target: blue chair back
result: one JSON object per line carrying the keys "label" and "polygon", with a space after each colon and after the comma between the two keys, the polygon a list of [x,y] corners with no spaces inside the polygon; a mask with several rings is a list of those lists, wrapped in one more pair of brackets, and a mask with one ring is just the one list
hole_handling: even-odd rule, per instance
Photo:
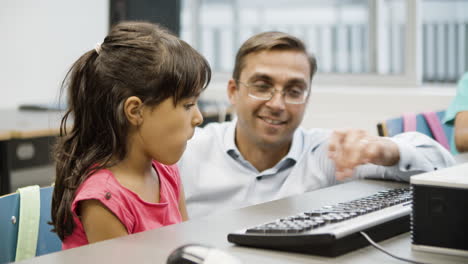
{"label": "blue chair back", "polygon": [[[377,127],[379,136],[394,136],[404,132],[404,122],[403,117],[396,118],[390,119],[378,124]],[[434,139],[435,138],[423,114],[416,114],[416,131],[424,134]],[[445,124],[443,122],[445,111],[438,111],[434,113],[436,114],[440,122],[442,128],[448,141],[451,142],[453,137],[453,127]]]}
{"label": "blue chair back", "polygon": [[[20,197],[18,193],[14,193],[6,196],[0,197],[0,234],[2,234],[2,239],[0,239],[0,263],[12,262],[15,261],[18,236],[18,231],[20,216]],[[51,221],[51,202],[53,187],[40,188],[40,217],[38,239],[36,251],[36,256],[38,256],[62,250],[61,249],[61,242],[58,236],[53,232],[51,232],[52,226],[47,223]]]}

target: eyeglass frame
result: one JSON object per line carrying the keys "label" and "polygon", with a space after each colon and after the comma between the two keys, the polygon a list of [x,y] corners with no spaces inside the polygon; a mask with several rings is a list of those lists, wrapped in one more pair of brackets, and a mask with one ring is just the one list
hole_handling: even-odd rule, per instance
{"label": "eyeglass frame", "polygon": [[252,94],[251,94],[250,90],[255,85],[245,83],[235,79],[234,80],[237,84],[241,84],[248,88],[248,96],[257,100],[264,101],[270,101],[274,96],[276,92],[280,92],[283,98],[283,99],[286,104],[291,104],[295,105],[304,104],[307,102],[307,98],[309,94],[309,89],[305,89],[304,92],[304,100],[301,102],[288,102],[285,95],[286,91],[277,89],[273,86],[271,87],[273,87],[270,92],[269,90],[270,96],[268,99],[264,98],[260,98]]}

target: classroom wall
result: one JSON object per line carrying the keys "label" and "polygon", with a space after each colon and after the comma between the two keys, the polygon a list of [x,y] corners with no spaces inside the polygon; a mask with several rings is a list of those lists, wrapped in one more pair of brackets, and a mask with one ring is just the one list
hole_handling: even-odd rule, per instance
{"label": "classroom wall", "polygon": [[318,87],[312,91],[311,96],[302,125],[307,128],[319,127],[332,129],[341,128],[358,128],[363,129],[372,134],[377,135],[376,124],[387,119],[399,117],[404,113],[418,113],[426,111],[432,111],[443,110],[447,108],[455,94],[454,85],[449,87],[445,86],[441,86],[436,88],[428,87],[370,87],[366,88],[344,87],[336,87],[330,88]]}
{"label": "classroom wall", "polygon": [[1,93],[0,100],[0,108],[13,108],[22,103],[50,103],[57,99],[60,85],[69,67],[80,55],[94,47],[96,43],[101,42],[107,33],[109,25],[109,0],[0,0],[0,89]]}

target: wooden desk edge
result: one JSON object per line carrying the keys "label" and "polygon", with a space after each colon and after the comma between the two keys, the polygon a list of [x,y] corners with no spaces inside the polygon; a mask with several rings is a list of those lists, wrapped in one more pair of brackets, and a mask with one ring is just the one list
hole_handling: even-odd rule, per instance
{"label": "wooden desk edge", "polygon": [[40,137],[53,136],[58,136],[60,132],[60,129],[56,128],[52,129],[46,129],[27,131],[12,131],[10,135],[10,140],[11,138],[20,139],[24,139]]}
{"label": "wooden desk edge", "polygon": [[0,132],[0,141],[3,141],[10,140],[12,136],[11,137],[11,132]]}

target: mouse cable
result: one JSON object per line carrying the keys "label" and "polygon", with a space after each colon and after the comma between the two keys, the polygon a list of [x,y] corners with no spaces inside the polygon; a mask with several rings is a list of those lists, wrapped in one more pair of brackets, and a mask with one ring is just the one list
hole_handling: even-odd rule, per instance
{"label": "mouse cable", "polygon": [[405,258],[397,256],[389,252],[383,248],[375,242],[365,233],[361,231],[360,234],[365,237],[372,246],[386,254],[399,260],[408,262],[416,264],[427,264],[429,263],[423,262],[421,262]]}

